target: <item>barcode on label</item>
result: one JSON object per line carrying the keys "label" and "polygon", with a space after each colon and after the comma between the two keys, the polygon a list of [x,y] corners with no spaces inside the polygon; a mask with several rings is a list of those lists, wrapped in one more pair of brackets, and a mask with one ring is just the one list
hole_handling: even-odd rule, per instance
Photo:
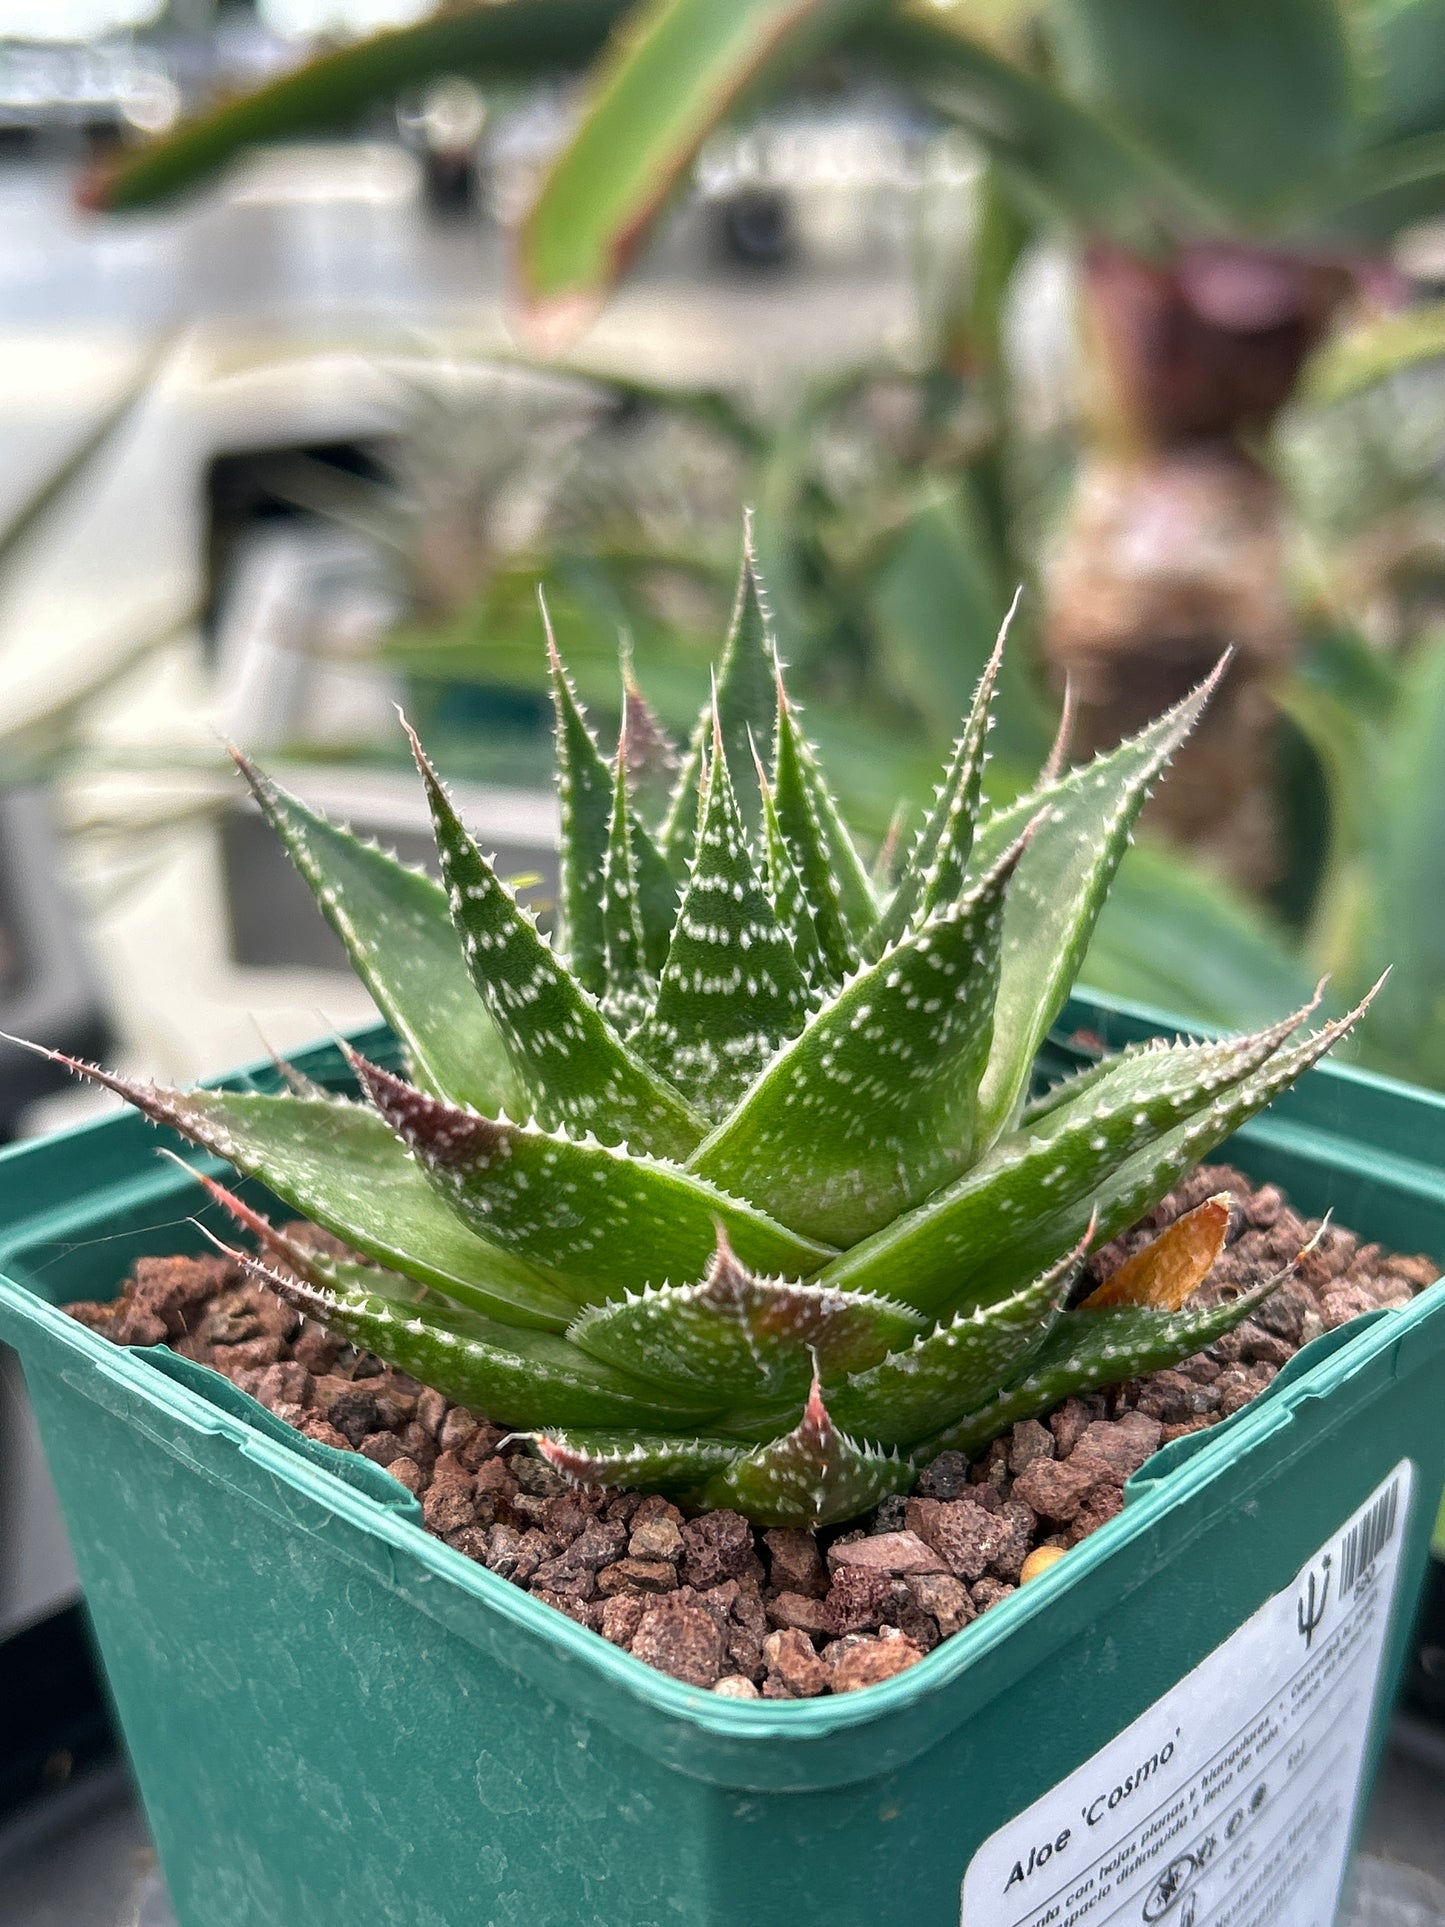
{"label": "barcode on label", "polygon": [[1341,1550],[1340,1593],[1343,1597],[1352,1589],[1359,1576],[1366,1571],[1394,1536],[1398,1513],[1399,1483],[1396,1479],[1365,1514],[1345,1535]]}

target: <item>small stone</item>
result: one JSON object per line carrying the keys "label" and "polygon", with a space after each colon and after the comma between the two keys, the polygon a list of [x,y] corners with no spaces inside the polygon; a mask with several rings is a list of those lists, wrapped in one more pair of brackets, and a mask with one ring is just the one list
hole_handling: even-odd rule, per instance
{"label": "small stone", "polygon": [[1019,1498],[1010,1498],[1003,1503],[996,1517],[1007,1533],[1005,1540],[989,1562],[988,1571],[995,1577],[1014,1582],[1019,1579],[1021,1567],[1034,1541],[1037,1529],[1037,1517],[1030,1507]]}
{"label": "small stone", "polygon": [[826,1600],[788,1591],[765,1600],[767,1619],[776,1627],[791,1628],[810,1635],[831,1635],[836,1629]]}
{"label": "small stone", "polygon": [[852,1543],[836,1544],[829,1551],[828,1564],[835,1573],[845,1567],[901,1576],[912,1573],[939,1573],[950,1570],[941,1555],[913,1531],[907,1529],[869,1537]]}
{"label": "small stone", "polygon": [[891,1638],[882,1633],[875,1639],[864,1641],[845,1652],[831,1669],[832,1690],[836,1693],[855,1691],[891,1678],[919,1661],[924,1656],[918,1645],[905,1634],[895,1632]]}
{"label": "small stone", "polygon": [[825,1691],[829,1682],[829,1669],[819,1657],[807,1635],[795,1629],[782,1629],[769,1634],[762,1644],[762,1655],[770,1674],[779,1678],[795,1698],[815,1697]]}
{"label": "small stone", "polygon": [[498,1445],[505,1434],[497,1427],[487,1422],[479,1422],[459,1446],[453,1447],[462,1463],[474,1471],[479,1471],[483,1465],[492,1463]]}
{"label": "small stone", "polygon": [[442,1393],[432,1388],[425,1388],[417,1399],[416,1420],[433,1439],[437,1438],[447,1413],[448,1402]]}
{"label": "small stone", "polygon": [[465,1556],[485,1565],[489,1546],[489,1531],[478,1525],[464,1527],[453,1533],[446,1535],[446,1542]]}
{"label": "small stone", "polygon": [[1086,1501],[1103,1484],[1103,1476],[1098,1465],[1086,1463],[1075,1465],[1068,1459],[1054,1461],[1041,1459],[1031,1464],[1015,1483],[1015,1495],[1041,1517],[1060,1522],[1072,1521]]}
{"label": "small stone", "polygon": [[[1219,1410],[1219,1393],[1214,1383],[1199,1384],[1181,1370],[1162,1370],[1152,1374],[1141,1386],[1137,1404],[1137,1411],[1161,1422],[1165,1426],[1182,1423]],[[1216,1379],[1219,1368],[1212,1366]]]}
{"label": "small stone", "polygon": [[519,1453],[507,1462],[520,1491],[535,1497],[551,1497],[568,1491],[568,1481],[544,1460]]}
{"label": "small stone", "polygon": [[[908,1513],[910,1528],[942,1557],[947,1569],[959,1578],[970,1582],[979,1578],[1010,1542],[1011,1530],[997,1511],[991,1511],[971,1497],[950,1502],[911,1500]],[[1043,1468],[1054,1469],[1054,1461],[1040,1460],[1030,1469],[1031,1473]],[[995,1497],[995,1505],[1001,1507],[1003,1502]]]}
{"label": "small stone", "polygon": [[475,1511],[469,1482],[448,1480],[440,1483],[434,1481],[428,1488],[423,1499],[423,1520],[428,1530],[442,1536],[473,1524],[475,1520]]}
{"label": "small stone", "polygon": [[750,1679],[740,1674],[724,1675],[711,1689],[716,1696],[743,1700],[756,1700],[760,1697],[759,1690]]}
{"label": "small stone", "polygon": [[670,1562],[641,1560],[626,1557],[602,1569],[598,1576],[598,1588],[606,1595],[627,1591],[643,1592],[656,1594],[676,1589],[678,1583],[677,1570]]}
{"label": "small stone", "polygon": [[443,1452],[457,1452],[478,1429],[478,1422],[466,1408],[458,1405],[448,1410],[437,1435],[437,1442]]}
{"label": "small stone", "polygon": [[1069,1398],[1050,1416],[1049,1425],[1054,1437],[1058,1458],[1067,1458],[1088,1427],[1094,1415],[1080,1398]]}
{"label": "small stone", "polygon": [[1260,1187],[1250,1195],[1244,1207],[1244,1217],[1249,1226],[1256,1229],[1266,1229],[1275,1224],[1285,1207],[1284,1195],[1276,1186],[1266,1185]]}
{"label": "small stone", "polygon": [[403,1449],[398,1438],[391,1432],[377,1432],[366,1437],[358,1448],[360,1455],[382,1466],[389,1466],[403,1456]]}
{"label": "small stone", "polygon": [[509,1580],[514,1577],[522,1561],[523,1535],[514,1528],[504,1524],[496,1524],[489,1530],[485,1564],[501,1577]]}
{"label": "small stone", "polygon": [[[589,1522],[589,1512],[576,1502],[576,1495],[570,1492],[544,1498],[540,1504],[537,1523],[561,1544],[568,1544],[581,1534]],[[620,1557],[625,1541],[619,1537],[612,1557]],[[438,1476],[442,1469],[439,1461]]]}
{"label": "small stone", "polygon": [[600,1630],[603,1636],[613,1644],[624,1647],[629,1646],[641,1622],[646,1607],[642,1598],[635,1593],[622,1593],[607,1599],[603,1605]]}
{"label": "small stone", "polygon": [[387,1463],[385,1469],[409,1491],[415,1496],[421,1491],[424,1481],[424,1476],[421,1469],[414,1460],[406,1456],[399,1456]]}
{"label": "small stone", "polygon": [[684,1516],[677,1506],[659,1493],[616,1495],[620,1497],[629,1497],[632,1502],[629,1516],[634,1528],[646,1521],[656,1518],[667,1518],[680,1529],[684,1523]]}
{"label": "small stone", "polygon": [[1021,1584],[1026,1584],[1038,1577],[1060,1561],[1065,1555],[1064,1549],[1056,1546],[1042,1545],[1035,1548],[1024,1561],[1019,1576]]}
{"label": "small stone", "polygon": [[870,1535],[882,1535],[902,1530],[905,1523],[906,1497],[902,1494],[890,1494],[883,1499],[876,1508],[867,1528]]}
{"label": "small stone", "polygon": [[1250,1321],[1293,1347],[1298,1347],[1305,1317],[1313,1308],[1313,1298],[1307,1287],[1291,1278],[1285,1281],[1265,1300],[1255,1308]]}
{"label": "small stone", "polygon": [[364,1437],[382,1427],[376,1398],[369,1390],[352,1388],[344,1394],[334,1399],[326,1409],[325,1415],[329,1423],[342,1433],[353,1447],[358,1447]]}
{"label": "small stone", "polygon": [[333,1425],[314,1413],[306,1413],[300,1428],[305,1436],[336,1449],[348,1450],[352,1449],[350,1441]]}
{"label": "small stone", "polygon": [[985,1577],[974,1584],[970,1589],[973,1603],[981,1614],[1010,1595],[1017,1589],[1014,1585],[989,1577]]}
{"label": "small stone", "polygon": [[596,1576],[602,1568],[612,1565],[621,1549],[623,1528],[616,1524],[592,1520],[587,1523],[581,1533],[555,1556],[545,1561],[537,1570],[535,1577],[538,1584],[581,1597],[590,1597],[597,1588]]}
{"label": "small stone", "polygon": [[1038,1458],[1055,1458],[1057,1447],[1052,1433],[1037,1420],[1029,1419],[1015,1423],[1008,1444],[1008,1462],[1010,1472],[1016,1477]]}
{"label": "small stone", "polygon": [[629,1556],[639,1559],[675,1563],[682,1557],[684,1550],[683,1534],[676,1523],[666,1516],[654,1516],[634,1524],[627,1546]]}
{"label": "small stone", "polygon": [[1252,1317],[1237,1328],[1240,1358],[1247,1363],[1268,1363],[1278,1368],[1287,1363],[1294,1353],[1295,1346],[1282,1337],[1265,1329]]}
{"label": "small stone", "polygon": [[588,1598],[578,1593],[559,1591],[538,1585],[532,1592],[532,1597],[560,1612],[584,1626],[592,1627],[594,1614]]}
{"label": "small stone", "polygon": [[728,1578],[741,1576],[753,1556],[753,1532],[747,1520],[734,1511],[721,1508],[684,1523],[682,1530],[686,1553],[684,1577],[689,1584],[702,1589]]}
{"label": "small stone", "polygon": [[790,1528],[774,1528],[761,1535],[769,1556],[771,1584],[780,1593],[822,1597],[828,1589],[828,1575],[816,1540],[812,1532]]}
{"label": "small stone", "polygon": [[950,1637],[976,1616],[976,1609],[967,1589],[961,1581],[951,1575],[909,1575],[906,1584],[919,1609],[936,1622],[940,1634],[945,1638]]}
{"label": "small stone", "polygon": [[1172,1443],[1174,1439],[1191,1435],[1198,1431],[1210,1428],[1216,1421],[1214,1417],[1207,1415],[1202,1415],[1173,1424],[1165,1424],[1163,1428],[1161,1444]]}
{"label": "small stone", "polygon": [[1001,1496],[1010,1483],[1009,1456],[1008,1442],[1001,1438],[991,1442],[982,1461],[976,1463],[970,1468],[968,1493],[959,1495],[981,1499],[986,1491]]}
{"label": "small stone", "polygon": [[1123,1486],[1101,1486],[1069,1522],[1064,1535],[1069,1545],[1076,1545],[1108,1522],[1123,1510]]}
{"label": "small stone", "polygon": [[850,1650],[867,1642],[868,1634],[845,1634],[822,1647],[820,1656],[828,1666],[835,1667]]}
{"label": "small stone", "polygon": [[437,1455],[436,1442],[423,1426],[413,1420],[404,1427],[400,1435],[401,1442],[407,1454],[428,1471],[434,1465]]}
{"label": "small stone", "polygon": [[273,1363],[263,1369],[254,1393],[258,1400],[274,1412],[279,1404],[308,1405],[313,1387],[312,1375],[304,1366],[293,1361]]}
{"label": "small stone", "polygon": [[646,1608],[630,1647],[636,1657],[687,1684],[710,1689],[722,1675],[725,1652],[723,1638],[711,1615],[699,1606],[661,1601]]}
{"label": "small stone", "polygon": [[1162,1431],[1161,1421],[1136,1411],[1115,1420],[1100,1420],[1092,1422],[1077,1443],[1071,1456],[1072,1465],[1093,1467],[1110,1483],[1122,1486],[1133,1472],[1137,1471],[1159,1447]]}
{"label": "small stone", "polygon": [[956,1451],[947,1451],[938,1455],[923,1468],[916,1483],[916,1492],[919,1497],[941,1500],[950,1500],[960,1498],[967,1489],[969,1464],[965,1455]]}
{"label": "small stone", "polygon": [[838,1635],[875,1629],[895,1614],[891,1577],[887,1574],[865,1568],[842,1567],[835,1572],[826,1603],[829,1630]]}
{"label": "small stone", "polygon": [[293,1360],[302,1364],[315,1375],[321,1376],[331,1372],[342,1349],[342,1342],[322,1327],[308,1321],[292,1344]]}
{"label": "small stone", "polygon": [[[1414,1292],[1418,1292],[1437,1282],[1440,1276],[1440,1267],[1428,1257],[1423,1255],[1392,1255],[1385,1260],[1384,1269],[1409,1285]],[[1273,1302],[1267,1299],[1266,1304]]]}

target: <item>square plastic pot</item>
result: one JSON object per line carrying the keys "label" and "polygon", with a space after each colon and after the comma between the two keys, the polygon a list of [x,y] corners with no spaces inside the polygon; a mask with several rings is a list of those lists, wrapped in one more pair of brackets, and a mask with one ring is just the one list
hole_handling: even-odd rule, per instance
{"label": "square plastic pot", "polygon": [[[662,1676],[423,1533],[416,1502],[378,1466],[304,1440],[222,1379],[167,1353],[118,1350],[57,1310],[67,1299],[110,1295],[135,1256],[198,1248],[195,1190],[138,1118],[123,1114],[0,1157],[0,1331],[23,1359],[108,1674],[178,1914],[185,1927],[275,1927],[344,1920],[351,1927],[672,1927],[793,1927],[824,1920],[887,1927],[957,1924],[962,1880],[980,1845],[1114,1740],[1286,1588],[1384,1481],[1413,1465],[1389,1522],[1397,1571],[1381,1664],[1348,1677],[1369,1739],[1349,1762],[1332,1834],[1342,1846],[1359,1806],[1403,1659],[1445,1462],[1439,1415],[1445,1293],[1319,1339],[1252,1405],[1221,1426],[1167,1446],[1131,1482],[1124,1511],[1062,1561],[900,1677],[858,1694],[799,1703],[729,1702]],[[1226,1154],[1372,1239],[1445,1256],[1445,1179],[1430,1164],[1442,1110],[1399,1088],[1327,1067],[1237,1136]],[[1077,999],[1061,1025],[1121,1043],[1154,1027],[1148,1013]],[[1017,1896],[968,1912],[968,1927],[1014,1927]],[[302,1060],[312,1077],[344,1084],[340,1054],[326,1047]],[[1262,1914],[1278,1927],[1324,1927],[1328,1912]],[[1042,1909],[1032,1921],[1113,1920],[1112,1913]],[[1164,1873],[1159,1918],[1181,1927]],[[1301,1592],[1300,1639],[1314,1638]]]}

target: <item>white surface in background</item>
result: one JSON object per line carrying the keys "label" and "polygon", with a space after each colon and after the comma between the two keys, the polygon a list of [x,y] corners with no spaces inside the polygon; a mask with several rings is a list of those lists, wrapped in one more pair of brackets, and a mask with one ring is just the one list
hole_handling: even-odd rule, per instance
{"label": "white surface in background", "polygon": [[432,10],[436,0],[258,0],[257,10],[265,25],[287,39],[306,39],[325,33],[362,34],[412,23]]}
{"label": "white surface in background", "polygon": [[83,41],[107,32],[136,27],[150,23],[159,17],[166,0],[0,0],[0,36],[43,41]]}

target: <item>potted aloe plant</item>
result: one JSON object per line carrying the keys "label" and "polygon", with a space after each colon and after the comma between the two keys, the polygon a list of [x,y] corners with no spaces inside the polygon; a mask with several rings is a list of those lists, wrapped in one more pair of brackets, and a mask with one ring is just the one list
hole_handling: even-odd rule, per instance
{"label": "potted aloe plant", "polygon": [[[1421,1567],[1441,1456],[1427,1379],[1443,1328],[1433,1293],[1323,1337],[1222,1430],[1133,1419],[1129,1500],[1092,1533],[1043,1530],[1078,1515],[1085,1472],[1036,1421],[1060,1407],[1089,1425],[1084,1395],[1173,1366],[1244,1326],[1296,1268],[1298,1242],[1252,1280],[1201,1293],[1231,1213],[1211,1196],[1097,1278],[1084,1265],[1153,1210],[1199,1160],[1300,1080],[1359,1015],[1304,1033],[1308,1008],[1238,1040],[1136,1044],[1047,1082],[1069,1059],[1048,1042],[1141,805],[1223,672],[1114,752],[986,811],[985,745],[1001,640],[912,847],[864,867],[786,693],[749,544],[712,698],[664,804],[647,809],[653,720],[630,687],[616,760],[605,759],[552,652],[563,829],[556,942],[494,872],[414,738],[441,859],[442,884],[352,837],[237,759],[387,1020],[390,1033],[286,1068],[289,1087],[165,1091],[91,1070],[148,1117],[266,1188],[268,1207],[198,1173],[258,1247],[227,1254],[289,1318],[413,1393],[452,1472],[471,1470],[465,1516],[415,1502],[417,1459],[376,1442],[377,1393],[350,1390],[371,1457],[273,1397],[279,1417],[199,1364],[196,1343],[132,1353],[51,1305],[178,1251],[188,1176],[145,1160],[133,1117],[0,1162],[0,1325],[25,1357],[121,1712],[182,1920],[244,1924],[348,1915],[363,1921],[937,1919],[1010,1927],[1202,1900],[1328,1919],[1339,1891],[1353,1810],[1404,1633],[1396,1603]],[[1445,1203],[1383,1159],[1363,1184],[1330,1136],[1331,1102],[1243,1149],[1313,1206],[1338,1189],[1365,1231],[1445,1247]],[[801,1587],[769,1636],[767,1701],[720,1630],[763,1548]],[[808,1547],[860,1596],[933,1598],[933,1652],[897,1616],[875,1633],[808,1621]],[[573,1552],[521,1573],[527,1534],[476,1539],[482,1462],[520,1521],[579,1515]],[[1074,1025],[1107,1032],[1117,1014],[1075,1003]],[[979,1594],[1010,1540],[1015,1580]]]}

